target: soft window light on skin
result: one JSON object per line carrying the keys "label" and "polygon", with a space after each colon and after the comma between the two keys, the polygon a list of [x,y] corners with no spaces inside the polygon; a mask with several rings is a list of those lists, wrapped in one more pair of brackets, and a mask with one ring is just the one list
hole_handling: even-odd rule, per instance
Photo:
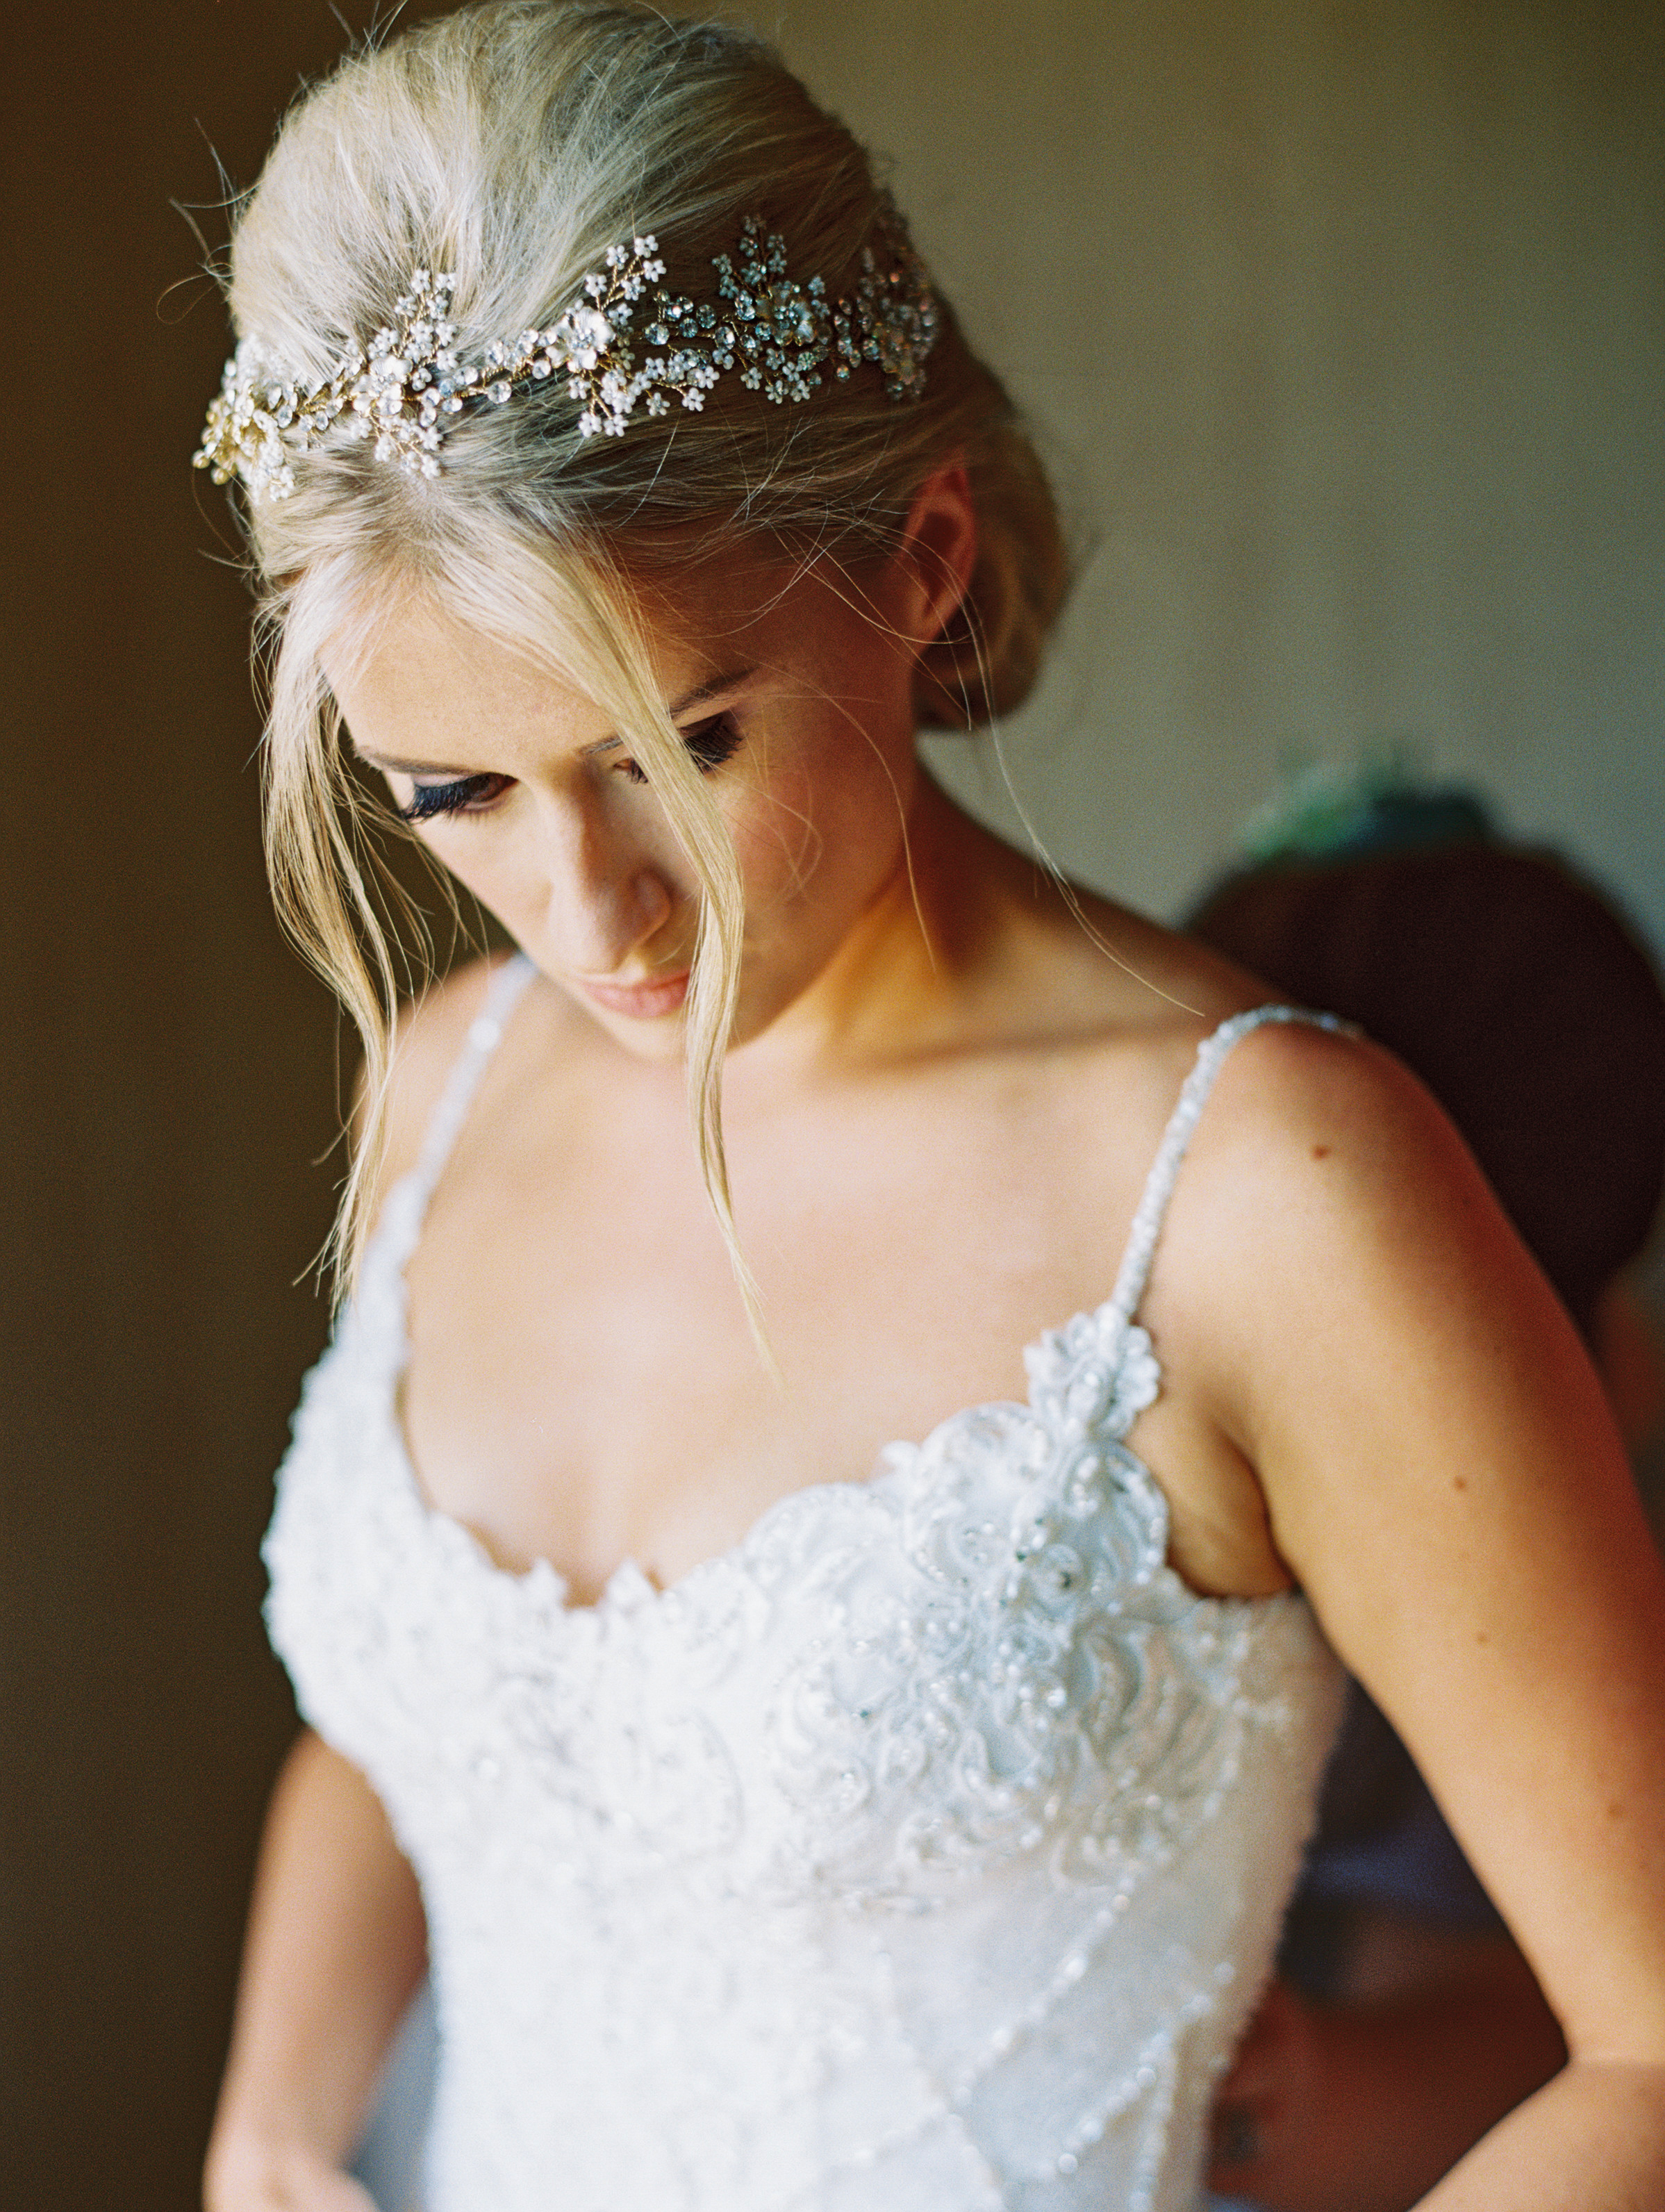
{"label": "soft window light on skin", "polygon": [[[744,957],[733,1042],[756,1038],[824,977],[842,950],[857,957],[862,926],[907,874],[907,821],[920,796],[911,690],[915,641],[935,634],[969,562],[970,517],[963,475],[952,469],[931,480],[916,501],[914,524],[931,557],[908,548],[856,587],[832,568],[739,563],[717,580],[684,586],[651,623],[659,690],[696,765],[710,776],[745,884]],[[597,703],[511,650],[417,601],[380,628],[375,651],[358,665],[328,671],[356,750],[386,774],[392,801],[443,865],[504,924],[546,975],[586,1007],[629,1051],[653,1057],[672,1056],[697,926],[697,882],[647,781]]]}

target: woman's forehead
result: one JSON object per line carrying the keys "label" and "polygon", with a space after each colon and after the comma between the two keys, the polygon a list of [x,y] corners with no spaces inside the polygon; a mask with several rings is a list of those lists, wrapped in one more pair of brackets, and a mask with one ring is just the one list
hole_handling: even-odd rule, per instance
{"label": "woman's forehead", "polygon": [[[521,738],[580,750],[604,748],[618,741],[616,709],[598,701],[552,653],[547,658],[461,623],[436,607],[407,607],[380,627],[368,652],[322,655],[324,672],[357,746],[387,766],[407,761],[415,770],[462,765],[479,746]],[[668,629],[650,643],[659,698],[674,720],[707,704],[740,695],[768,671],[742,642],[719,635],[703,640]]]}
{"label": "woman's forehead", "polygon": [[[343,708],[402,719],[442,704],[447,714],[467,704],[516,717],[600,718],[611,728],[612,709],[599,705],[586,668],[595,660],[595,637],[575,635],[555,615],[523,635],[470,620],[441,588],[368,594],[356,615],[319,653],[325,677]],[[690,564],[686,570],[621,578],[630,602],[629,628],[651,664],[657,695],[676,716],[771,669],[815,657],[826,633],[846,629],[854,613],[850,584],[776,550]],[[612,628],[603,613],[596,627]]]}

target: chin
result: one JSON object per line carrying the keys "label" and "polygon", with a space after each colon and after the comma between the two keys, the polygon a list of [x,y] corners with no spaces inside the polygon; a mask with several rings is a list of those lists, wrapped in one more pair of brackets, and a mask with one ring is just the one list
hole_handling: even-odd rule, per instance
{"label": "chin", "polygon": [[611,1016],[589,1006],[586,1011],[617,1044],[635,1060],[649,1063],[668,1064],[680,1061],[684,1055],[684,1024],[681,1013],[649,1021]]}

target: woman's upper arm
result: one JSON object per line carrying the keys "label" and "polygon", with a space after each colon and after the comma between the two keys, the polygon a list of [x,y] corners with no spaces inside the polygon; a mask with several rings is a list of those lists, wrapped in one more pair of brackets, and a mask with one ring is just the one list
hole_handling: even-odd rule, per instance
{"label": "woman's upper arm", "polygon": [[1258,1472],[1277,1545],[1341,1654],[1405,1735],[1471,1858],[1516,1932],[1582,2056],[1665,2061],[1665,1580],[1602,1392],[1574,1331],[1448,1124],[1405,1071],[1371,1048],[1288,1032],[1253,1039],[1222,1081],[1218,1123],[1199,1133],[1195,1200],[1176,1221],[1194,1281],[1206,1282],[1213,1358],[1208,1386],[1221,1427]]}

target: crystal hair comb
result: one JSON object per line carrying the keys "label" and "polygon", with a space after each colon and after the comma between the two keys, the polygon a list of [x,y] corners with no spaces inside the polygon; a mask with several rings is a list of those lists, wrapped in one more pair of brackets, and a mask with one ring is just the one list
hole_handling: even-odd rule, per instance
{"label": "crystal hair comb", "polygon": [[291,458],[316,446],[337,423],[356,438],[374,438],[374,456],[427,477],[440,474],[442,441],[455,418],[471,406],[507,404],[515,394],[560,375],[581,407],[580,436],[622,435],[641,402],[649,417],[667,414],[673,397],[696,412],[722,374],[738,369],[741,384],[777,405],[810,400],[829,362],[841,382],[866,362],[876,364],[893,399],[919,396],[939,315],[923,265],[904,245],[893,268],[882,274],[866,249],[854,295],[829,303],[819,276],[801,285],[789,277],[785,242],[757,216],[745,217],[736,256],[716,255],[717,301],[697,301],[657,289],[665,270],[652,234],[607,249],[604,272],[586,274],[580,299],[550,325],[489,344],[479,361],[461,361],[450,315],[454,278],[418,268],[395,307],[398,322],[349,352],[327,380],[304,386],[287,378],[255,337],[245,337],[228,364],[193,464],[210,469],[216,483],[240,477],[255,501],[287,497],[295,488]]}

